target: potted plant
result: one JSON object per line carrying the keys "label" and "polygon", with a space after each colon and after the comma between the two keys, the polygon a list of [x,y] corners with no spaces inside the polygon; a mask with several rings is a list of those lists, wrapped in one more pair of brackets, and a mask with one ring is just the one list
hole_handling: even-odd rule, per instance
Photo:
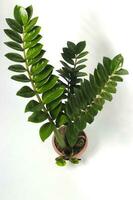
{"label": "potted plant", "polygon": [[[53,132],[53,146],[60,156],[56,158],[56,163],[60,166],[64,166],[67,160],[75,164],[79,163],[81,157],[87,146],[87,137],[84,131],[83,131],[87,125],[87,123],[91,124],[99,111],[101,111],[106,100],[111,102],[113,93],[116,93],[117,82],[122,82],[123,80],[121,76],[128,74],[127,70],[122,68],[123,64],[123,58],[121,54],[117,55],[112,59],[105,57],[103,59],[103,64],[99,63],[94,71],[94,74],[89,74],[89,79],[82,78],[88,74],[82,71],[86,66],[84,63],[87,59],[85,58],[88,53],[85,49],[86,45],[85,41],[81,41],[77,45],[72,42],[67,42],[67,47],[63,48],[62,59],[61,63],[63,67],[57,70],[60,76],[54,75],[53,69],[54,68],[44,56],[46,50],[43,50],[43,46],[40,42],[42,37],[40,34],[41,27],[37,25],[38,17],[32,18],[33,9],[32,6],[25,8],[19,6],[15,6],[14,11],[14,19],[9,18],[5,19],[10,28],[4,30],[6,35],[12,40],[4,43],[9,47],[17,51],[15,52],[6,54],[5,56],[12,61],[16,62],[16,64],[10,65],[8,69],[19,74],[14,74],[11,78],[16,81],[22,82],[26,84],[16,93],[19,96],[31,99],[26,106],[25,112],[32,112],[28,119],[29,122],[39,123],[44,122],[40,129],[39,133],[42,141],[45,141]],[[28,82],[31,86],[27,85]]]}

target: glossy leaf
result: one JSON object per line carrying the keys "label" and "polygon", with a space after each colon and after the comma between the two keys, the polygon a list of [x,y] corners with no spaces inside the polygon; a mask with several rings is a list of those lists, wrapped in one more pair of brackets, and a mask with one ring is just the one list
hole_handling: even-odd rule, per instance
{"label": "glossy leaf", "polygon": [[112,75],[111,80],[118,82],[122,82],[123,80],[123,78],[119,76],[113,76]]}
{"label": "glossy leaf", "polygon": [[8,25],[9,25],[11,29],[18,32],[19,33],[23,33],[23,29],[21,25],[17,23],[14,19],[6,18],[6,21]]}
{"label": "glossy leaf", "polygon": [[8,67],[10,68],[7,68],[11,71],[18,72],[25,72],[26,70],[23,66],[18,64],[19,65],[12,65]]}
{"label": "glossy leaf", "polygon": [[25,49],[34,47],[41,39],[43,37],[40,35],[38,35],[34,40],[24,43],[24,47]]}
{"label": "glossy leaf", "polygon": [[46,66],[47,66],[48,62],[48,60],[44,58],[42,59],[36,64],[31,67],[31,71],[32,75],[36,75],[43,71]]}
{"label": "glossy leaf", "polygon": [[111,61],[112,63],[111,59],[110,59],[106,57],[104,57],[103,60],[104,67],[108,75],[111,75]]}
{"label": "glossy leaf", "polygon": [[77,65],[87,61],[87,59],[82,59],[78,61],[77,64]]}
{"label": "glossy leaf", "polygon": [[21,19],[23,23],[23,25],[27,24],[28,20],[28,14],[25,8],[21,7],[20,6],[19,12]]}
{"label": "glossy leaf", "polygon": [[25,33],[26,32],[30,32],[33,28],[37,22],[38,21],[38,17],[33,18],[24,28]]}
{"label": "glossy leaf", "polygon": [[43,45],[38,43],[37,45],[29,49],[28,50],[26,54],[26,58],[29,59],[34,58],[41,52]]}
{"label": "glossy leaf", "polygon": [[111,66],[111,68],[112,72],[117,70],[121,68],[123,64],[124,60],[123,56],[120,54],[116,56],[115,56],[112,61]]}
{"label": "glossy leaf", "polygon": [[11,48],[19,51],[23,51],[23,49],[20,44],[19,44],[15,42],[9,41],[11,42],[5,42],[6,45]]}
{"label": "glossy leaf", "polygon": [[74,61],[70,58],[68,58],[64,53],[60,54],[62,55],[63,59],[67,62],[72,65],[74,65]]}
{"label": "glossy leaf", "polygon": [[20,9],[21,7],[17,5],[16,5],[14,9],[14,16],[17,22],[22,25],[22,20],[20,16]]}
{"label": "glossy leaf", "polygon": [[42,122],[47,119],[47,113],[44,113],[43,111],[39,111],[37,112],[33,112],[33,113],[28,119],[28,121],[36,123],[38,123]]}
{"label": "glossy leaf", "polygon": [[78,71],[83,69],[87,66],[85,65],[80,65],[76,67],[76,71]]}
{"label": "glossy leaf", "polygon": [[54,125],[51,123],[49,122],[45,124],[40,128],[39,134],[40,133],[41,140],[44,141],[51,135],[54,129]]}
{"label": "glossy leaf", "polygon": [[127,75],[128,73],[129,72],[125,69],[121,69],[119,70],[114,74],[121,75]]}
{"label": "glossy leaf", "polygon": [[57,76],[53,75],[49,78],[49,79],[46,84],[44,84],[41,88],[37,89],[37,92],[41,93],[46,92],[51,89],[56,85],[58,78]]}
{"label": "glossy leaf", "polygon": [[79,54],[84,50],[86,46],[86,42],[84,41],[79,42],[76,46],[76,53]]}
{"label": "glossy leaf", "polygon": [[46,106],[48,109],[50,111],[54,109],[60,104],[62,97],[60,97],[55,100],[47,104]]}
{"label": "glossy leaf", "polygon": [[19,43],[22,43],[22,39],[20,35],[16,32],[14,32],[14,31],[9,29],[5,29],[4,31],[7,36],[13,40]]}
{"label": "glossy leaf", "polygon": [[74,51],[72,51],[68,48],[63,48],[63,52],[66,57],[71,58],[69,59],[75,58],[75,54],[72,52]]}
{"label": "glossy leaf", "polygon": [[15,75],[10,78],[12,79],[19,82],[30,82],[30,81],[27,77],[26,75],[22,74],[18,75]]}
{"label": "glossy leaf", "polygon": [[28,19],[30,20],[32,16],[33,12],[33,8],[31,4],[30,6],[27,7],[26,10],[28,14]]}
{"label": "glossy leaf", "polygon": [[32,31],[25,34],[24,37],[24,41],[27,42],[31,41],[36,38],[36,37],[39,33],[41,29],[41,27],[37,26],[35,26],[32,30]]}
{"label": "glossy leaf", "polygon": [[51,90],[43,94],[42,98],[44,103],[47,104],[53,101],[62,95],[64,91],[64,87],[60,86],[61,87],[56,87],[54,90],[54,88]]}
{"label": "glossy leaf", "polygon": [[76,45],[72,42],[68,41],[67,44],[68,48],[74,53],[76,53]]}
{"label": "glossy leaf", "polygon": [[58,115],[56,122],[57,126],[59,127],[68,123],[68,117],[64,114],[63,113],[60,115]]}
{"label": "glossy leaf", "polygon": [[43,106],[44,105],[34,100],[30,100],[32,101],[28,102],[27,106],[26,104],[25,112],[36,112],[42,110]]}
{"label": "glossy leaf", "polygon": [[24,62],[25,61],[23,57],[20,55],[16,53],[7,53],[5,56],[10,60],[17,62]]}
{"label": "glossy leaf", "polygon": [[68,127],[66,135],[67,140],[70,146],[73,147],[76,143],[78,139],[78,135],[79,133],[74,124],[70,123],[70,125]]}
{"label": "glossy leaf", "polygon": [[33,65],[40,61],[40,60],[43,56],[45,52],[44,50],[40,50],[42,51],[38,54],[40,55],[38,55],[34,58],[28,61],[28,65]]}
{"label": "glossy leaf", "polygon": [[77,56],[77,59],[79,59],[85,56],[90,52],[86,51],[84,52],[83,52]]}
{"label": "glossy leaf", "polygon": [[26,86],[23,87],[18,91],[16,95],[19,96],[27,98],[33,97],[35,94],[35,93],[30,87]]}
{"label": "glossy leaf", "polygon": [[39,82],[49,76],[53,70],[53,66],[49,65],[47,65],[45,69],[40,73],[34,76],[33,79],[35,82]]}
{"label": "glossy leaf", "polygon": [[77,71],[76,76],[79,77],[87,76],[87,73],[83,72],[78,72]]}
{"label": "glossy leaf", "polygon": [[102,92],[101,95],[105,100],[111,101],[112,99],[112,95],[110,93],[106,92]]}

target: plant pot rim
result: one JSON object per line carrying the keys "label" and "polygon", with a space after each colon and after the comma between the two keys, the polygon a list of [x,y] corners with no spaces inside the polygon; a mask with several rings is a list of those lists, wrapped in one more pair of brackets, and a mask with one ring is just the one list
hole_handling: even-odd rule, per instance
{"label": "plant pot rim", "polygon": [[[72,156],[79,159],[80,159],[86,150],[88,146],[88,138],[85,132],[83,131],[86,138],[86,141],[83,147],[80,151],[80,152],[77,153]],[[52,144],[55,151],[58,155],[63,156],[62,151],[61,153],[57,147],[56,148],[55,141],[55,137],[53,134],[52,139]]]}

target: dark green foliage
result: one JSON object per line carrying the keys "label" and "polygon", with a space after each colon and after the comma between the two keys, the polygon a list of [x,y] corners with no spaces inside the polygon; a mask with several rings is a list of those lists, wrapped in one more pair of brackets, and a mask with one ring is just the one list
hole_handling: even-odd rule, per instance
{"label": "dark green foliage", "polygon": [[54,129],[54,125],[51,123],[49,122],[45,124],[40,128],[40,136],[42,140],[43,141],[44,141],[50,136]]}
{"label": "dark green foliage", "polygon": [[74,122],[68,124],[67,135],[67,139],[69,143],[70,146],[74,146],[77,140],[77,134],[86,127],[86,123],[91,123],[94,121],[94,117],[97,115],[98,111],[101,111],[105,102],[105,100],[110,101],[111,101],[113,97],[111,94],[116,93],[116,89],[117,83],[118,82],[123,80],[121,76],[119,75],[128,74],[127,70],[123,69],[122,70],[123,61],[123,57],[120,55],[115,56],[111,61],[109,58],[104,58],[103,61],[103,65],[99,63],[97,67],[94,71],[94,75],[90,74],[90,76],[89,80],[84,79],[81,84],[80,89],[75,89],[75,93],[70,95],[68,101],[65,105],[66,114],[68,115],[70,120]]}
{"label": "dark green foliage", "polygon": [[33,97],[35,94],[35,92],[29,87],[27,86],[22,87],[19,91],[18,91],[16,95],[27,98]]}
{"label": "dark green foliage", "polygon": [[[40,136],[42,141],[45,141],[51,134],[54,131],[57,143],[63,149],[67,148],[71,151],[77,142],[79,135],[87,125],[87,123],[91,124],[94,120],[95,116],[101,111],[106,100],[111,101],[114,93],[116,93],[117,82],[123,82],[121,75],[129,74],[127,70],[122,68],[124,58],[120,55],[115,56],[112,60],[106,57],[103,58],[103,64],[99,63],[94,71],[94,73],[89,75],[89,80],[82,78],[88,74],[82,71],[87,66],[83,63],[87,61],[86,57],[89,52],[85,50],[86,44],[85,40],[75,44],[72,42],[68,41],[67,46],[63,48],[62,56],[63,60],[61,60],[62,68],[58,70],[61,77],[63,77],[63,82],[53,73],[54,66],[50,65],[48,60],[44,58],[45,50],[43,50],[43,46],[40,41],[42,37],[40,34],[41,27],[37,25],[38,17],[32,18],[33,12],[32,6],[25,8],[17,5],[14,9],[14,19],[7,18],[6,21],[10,29],[5,29],[5,34],[12,40],[4,43],[9,47],[15,51],[5,55],[9,60],[19,63],[8,66],[10,71],[19,73],[10,77],[14,80],[21,82],[30,82],[32,87],[24,86],[17,92],[17,95],[22,97],[29,98],[36,96],[37,100],[31,99],[26,106],[25,112],[32,112],[28,119],[29,122],[39,123],[48,120],[48,122],[44,122],[40,129]],[[58,157],[56,160],[57,165],[64,166],[66,162],[64,157]],[[63,125],[66,125],[66,130],[65,135],[62,135],[58,129]],[[69,157],[70,161],[75,164],[79,163],[79,159],[73,157]],[[15,53],[19,50],[19,54]]]}
{"label": "dark green foliage", "polygon": [[[81,77],[88,75],[84,72],[79,71],[86,67],[86,65],[80,64],[86,61],[88,60],[82,58],[88,54],[88,52],[86,51],[82,51],[84,50],[86,45],[85,41],[79,42],[77,45],[72,42],[68,41],[70,42],[67,42],[67,47],[63,48],[63,51],[62,56],[64,60],[65,61],[61,61],[61,63],[63,66],[61,69],[57,70],[62,77],[65,78],[63,79],[66,81],[61,84],[66,84],[66,88],[65,93],[66,91],[66,97],[70,96],[69,95],[69,93],[74,93],[74,88],[78,88],[80,83],[82,79]],[[68,83],[65,83],[66,82]]]}
{"label": "dark green foliage", "polygon": [[47,119],[47,113],[46,113],[42,111],[35,111],[37,112],[33,112],[31,116],[28,118],[28,121],[36,123],[38,123],[42,122]]}

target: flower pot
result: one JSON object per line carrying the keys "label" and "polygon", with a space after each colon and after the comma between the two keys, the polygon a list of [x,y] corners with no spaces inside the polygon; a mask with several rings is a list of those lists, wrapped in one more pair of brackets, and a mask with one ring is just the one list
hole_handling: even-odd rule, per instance
{"label": "flower pot", "polygon": [[[72,157],[80,159],[86,150],[86,149],[88,145],[88,139],[85,133],[83,132],[82,131],[82,136],[80,137],[84,137],[85,142],[83,146],[80,150],[80,151],[74,154],[73,155]],[[64,153],[58,148],[57,148],[55,136],[53,134],[52,140],[52,144],[55,151],[58,155],[63,156],[64,156]]]}

